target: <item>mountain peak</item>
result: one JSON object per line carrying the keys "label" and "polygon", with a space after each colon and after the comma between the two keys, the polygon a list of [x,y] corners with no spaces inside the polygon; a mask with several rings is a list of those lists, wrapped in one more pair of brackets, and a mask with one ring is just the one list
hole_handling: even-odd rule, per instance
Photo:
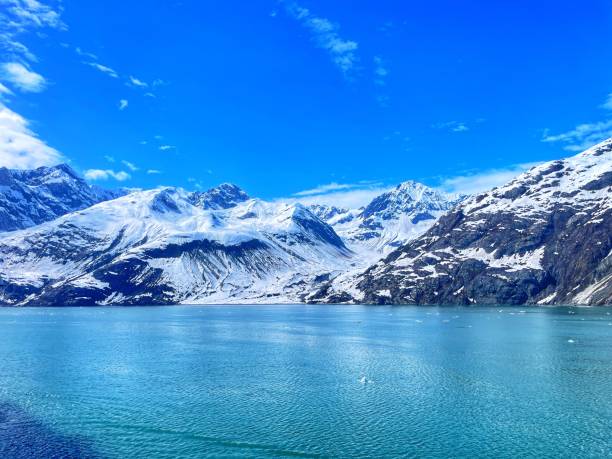
{"label": "mountain peak", "polygon": [[106,191],[88,184],[67,164],[59,164],[54,166],[46,166],[28,170],[0,168],[0,183],[3,187],[0,191],[0,232],[22,229],[52,220],[67,213],[86,208],[105,200],[113,199],[125,193],[121,191]]}
{"label": "mountain peak", "polygon": [[211,210],[227,209],[233,207],[242,202],[248,201],[250,198],[246,192],[236,185],[231,183],[223,183],[204,192],[194,192],[191,197],[192,204],[205,210],[213,209]]}
{"label": "mountain peak", "polygon": [[453,197],[433,188],[427,186],[421,183],[410,180],[397,185],[394,189],[377,197],[363,210],[362,215],[365,218],[378,215],[385,219],[395,218],[401,214],[411,212],[415,210],[433,211],[448,210],[457,202]]}

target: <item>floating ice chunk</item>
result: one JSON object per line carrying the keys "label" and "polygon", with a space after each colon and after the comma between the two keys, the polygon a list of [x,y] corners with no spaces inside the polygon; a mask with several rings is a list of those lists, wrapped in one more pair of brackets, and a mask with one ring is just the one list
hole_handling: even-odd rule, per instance
{"label": "floating ice chunk", "polygon": [[369,379],[364,375],[359,380],[360,383],[364,385],[373,383],[373,381]]}

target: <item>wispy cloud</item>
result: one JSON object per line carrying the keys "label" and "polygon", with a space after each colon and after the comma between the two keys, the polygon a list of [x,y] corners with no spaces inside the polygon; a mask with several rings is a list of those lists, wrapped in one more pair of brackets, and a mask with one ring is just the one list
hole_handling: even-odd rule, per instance
{"label": "wispy cloud", "polygon": [[119,76],[117,72],[113,69],[107,66],[100,64],[96,62],[85,62],[85,64],[103,73],[104,73],[113,78],[119,78]]}
{"label": "wispy cloud", "polygon": [[328,184],[320,185],[314,188],[297,192],[292,197],[279,200],[290,202],[299,202],[305,205],[317,204],[330,205],[350,209],[359,208],[368,204],[377,196],[391,189],[380,182],[371,182],[365,181],[356,183],[339,183],[333,182]]}
{"label": "wispy cloud", "polygon": [[2,71],[0,76],[3,80],[8,82],[25,92],[40,92],[44,90],[46,86],[46,81],[43,76],[30,70],[22,64],[17,62],[10,62],[2,65]]}
{"label": "wispy cloud", "polygon": [[0,99],[3,95],[5,96],[9,95],[13,95],[12,91],[6,87],[6,86],[1,83],[0,84]]}
{"label": "wispy cloud", "polygon": [[27,28],[38,28],[47,27],[61,29],[67,29],[66,25],[61,21],[60,12],[55,10],[51,7],[38,0],[2,0],[2,4],[6,6],[6,11],[11,16],[9,25],[16,31],[21,31]]}
{"label": "wispy cloud", "polygon": [[139,79],[132,76],[129,77],[129,82],[133,85],[139,87],[148,87],[148,85],[146,82],[139,80]]}
{"label": "wispy cloud", "polygon": [[148,175],[155,175],[163,173],[159,170],[155,169],[148,169],[147,172]]}
{"label": "wispy cloud", "polygon": [[64,161],[63,156],[55,149],[49,146],[41,140],[29,129],[27,120],[0,103],[0,165],[8,168],[27,169],[43,166],[53,165]]}
{"label": "wispy cloud", "polygon": [[139,170],[139,169],[136,165],[131,162],[124,160],[122,160],[121,163],[125,166],[131,171],[134,172]]}
{"label": "wispy cloud", "polygon": [[97,60],[98,58],[98,56],[92,53],[84,51],[79,47],[75,47],[75,51],[79,56],[86,57],[90,59]]}
{"label": "wispy cloud", "polygon": [[171,145],[161,145],[160,147],[159,145],[159,150],[164,151],[172,150],[176,148],[175,146]]}
{"label": "wispy cloud", "polygon": [[308,196],[322,194],[327,193],[333,191],[343,190],[355,188],[359,186],[358,184],[344,184],[333,182],[332,183],[321,185],[311,189],[301,191],[294,194],[294,196]]}
{"label": "wispy cloud", "polygon": [[37,58],[23,43],[19,41],[19,36],[26,32],[48,28],[62,30],[68,29],[61,19],[61,8],[55,9],[38,0],[0,0],[0,49],[5,59],[21,62],[26,61],[36,62]]}
{"label": "wispy cloud", "polygon": [[466,122],[454,121],[448,121],[450,122],[437,123],[431,126],[435,129],[447,130],[451,132],[456,132],[456,133],[469,131],[469,128]]}
{"label": "wispy cloud", "polygon": [[375,55],[374,59],[374,66],[375,84],[383,87],[386,83],[386,77],[388,76],[389,72],[385,63],[381,57]]}
{"label": "wispy cloud", "polygon": [[[605,120],[596,122],[579,124],[574,129],[558,134],[551,134],[549,129],[545,129],[542,137],[540,141],[550,143],[560,143],[564,145],[563,149],[567,151],[578,152],[585,150],[612,136],[612,119]],[[612,93],[609,93],[605,102],[599,107],[608,110],[612,110]]]}
{"label": "wispy cloud", "polygon": [[582,124],[569,131],[563,133],[552,135],[546,130],[542,138],[542,142],[557,142],[565,144],[563,148],[568,151],[578,152],[586,149],[612,136],[612,120],[608,120],[599,122]]}
{"label": "wispy cloud", "polygon": [[201,190],[203,189],[203,185],[201,181],[196,179],[197,178],[189,177],[187,178],[187,182],[188,182],[193,185],[196,189]]}
{"label": "wispy cloud", "polygon": [[520,174],[541,163],[537,162],[517,164],[504,168],[497,168],[460,175],[443,179],[439,187],[447,192],[452,193],[474,194],[488,190],[504,184],[510,181]]}
{"label": "wispy cloud", "polygon": [[130,174],[124,171],[116,171],[109,169],[89,169],[84,172],[85,178],[92,181],[113,179],[119,181],[123,181],[127,180],[131,178]]}
{"label": "wispy cloud", "polygon": [[121,99],[119,102],[119,110],[121,111],[125,110],[128,106],[129,104],[128,100],[124,99]]}
{"label": "wispy cloud", "polygon": [[333,23],[328,19],[314,15],[310,10],[301,6],[297,3],[293,1],[283,1],[285,9],[289,16],[298,21],[310,32],[313,40],[317,46],[327,51],[331,58],[333,63],[348,77],[354,72],[358,59],[357,53],[358,47],[358,43],[354,41],[342,38],[339,33],[339,26]]}
{"label": "wispy cloud", "polygon": [[114,157],[109,155],[105,155],[104,158],[109,162],[113,163],[115,162],[115,158]]}

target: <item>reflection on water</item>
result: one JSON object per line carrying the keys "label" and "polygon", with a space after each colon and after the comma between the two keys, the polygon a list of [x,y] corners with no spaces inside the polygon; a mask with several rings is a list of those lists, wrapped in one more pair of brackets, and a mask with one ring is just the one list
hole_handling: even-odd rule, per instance
{"label": "reflection on water", "polygon": [[17,423],[0,416],[1,441],[17,454],[28,451],[32,454],[12,457],[37,457],[41,447],[58,456],[151,457],[259,457],[306,456],[378,457],[385,456],[422,457],[605,456],[611,450],[612,400],[612,318],[609,309],[548,308],[544,309],[372,307],[356,306],[227,306],[223,307],[0,309],[0,363],[0,401]]}

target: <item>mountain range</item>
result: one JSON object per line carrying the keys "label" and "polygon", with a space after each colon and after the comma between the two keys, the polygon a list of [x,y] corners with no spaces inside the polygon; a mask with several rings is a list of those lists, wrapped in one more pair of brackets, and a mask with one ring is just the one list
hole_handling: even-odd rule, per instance
{"label": "mountain range", "polygon": [[503,186],[469,198],[444,215],[425,233],[394,251],[355,278],[350,288],[330,282],[310,298],[325,302],[352,302],[406,304],[612,304],[612,138],[574,157],[537,166]]}
{"label": "mountain range", "polygon": [[90,185],[67,165],[20,171],[0,168],[0,305],[47,305],[318,302],[325,303],[428,304],[612,304],[612,138],[574,157],[538,165],[505,185],[474,196],[451,195],[413,181],[405,182],[377,197],[364,208],[355,209],[254,199],[236,185],[226,183],[205,192],[193,192],[166,186],[150,190],[104,190]]}

